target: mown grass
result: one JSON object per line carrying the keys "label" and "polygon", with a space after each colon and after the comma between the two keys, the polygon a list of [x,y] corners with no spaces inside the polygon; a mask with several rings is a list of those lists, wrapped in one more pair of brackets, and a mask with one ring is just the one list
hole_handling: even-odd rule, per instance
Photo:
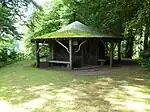
{"label": "mown grass", "polygon": [[123,111],[128,112],[150,112],[150,73],[146,72],[138,66],[122,67],[112,69],[112,73],[100,75],[91,76],[81,75],[83,76],[77,75],[73,75],[71,71],[67,71],[43,70],[35,68],[31,66],[32,61],[25,61],[10,65],[0,69],[0,108],[3,112],[8,111],[31,112],[117,112]]}

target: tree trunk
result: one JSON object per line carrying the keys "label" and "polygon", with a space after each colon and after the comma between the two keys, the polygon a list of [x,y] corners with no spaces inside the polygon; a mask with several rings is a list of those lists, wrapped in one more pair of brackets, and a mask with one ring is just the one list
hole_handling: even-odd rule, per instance
{"label": "tree trunk", "polygon": [[149,49],[149,45],[147,44],[149,44],[148,39],[150,31],[149,32],[150,28],[149,30],[149,24],[146,24],[145,30],[144,41],[144,51],[143,58],[147,58],[149,57],[145,54],[147,53]]}
{"label": "tree trunk", "polygon": [[127,41],[126,42],[126,50],[125,54],[126,56],[124,57],[129,58],[131,58],[132,60],[133,52],[133,47],[134,43],[133,40],[134,42],[134,37],[128,37]]}

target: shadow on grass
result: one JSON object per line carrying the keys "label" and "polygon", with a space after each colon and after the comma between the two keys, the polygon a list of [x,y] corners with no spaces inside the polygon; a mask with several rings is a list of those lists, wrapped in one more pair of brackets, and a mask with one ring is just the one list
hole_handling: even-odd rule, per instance
{"label": "shadow on grass", "polygon": [[[81,81],[80,83],[76,83],[75,79],[73,80],[69,83],[64,86],[65,85],[55,85],[54,83],[50,83],[46,85],[35,86],[31,85],[30,87],[22,88],[18,86],[8,87],[4,86],[0,88],[0,92],[4,94],[0,94],[2,100],[0,102],[0,108],[4,110],[9,110],[7,109],[14,110],[20,112],[32,111],[39,112],[63,112],[67,111],[72,112],[76,111],[83,112],[105,112],[112,111],[110,112],[123,111],[142,112],[146,112],[150,111],[150,88],[147,87],[149,86],[143,86],[128,82],[129,81],[123,80],[125,81],[114,80],[113,78],[105,77],[103,78],[98,78],[97,80],[91,81]],[[7,96],[7,98],[4,97]]]}
{"label": "shadow on grass", "polygon": [[[145,73],[143,74],[139,69],[135,67],[114,69],[111,74],[96,76],[74,76],[66,72],[52,71],[48,71],[35,69],[28,67],[26,68],[24,67],[20,68],[19,66],[17,71],[15,66],[12,70],[8,68],[6,70],[2,70],[4,74],[1,77],[0,82],[0,108],[2,112],[13,112],[11,111],[18,112],[123,112],[121,111],[128,112],[150,112],[150,80]],[[7,74],[5,71],[9,69],[10,70]]]}

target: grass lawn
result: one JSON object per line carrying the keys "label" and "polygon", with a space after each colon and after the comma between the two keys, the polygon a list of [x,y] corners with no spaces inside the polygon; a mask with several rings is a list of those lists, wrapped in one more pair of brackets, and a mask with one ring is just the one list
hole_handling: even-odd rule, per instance
{"label": "grass lawn", "polygon": [[95,75],[90,76],[82,75],[72,75],[72,71],[65,71],[43,70],[31,67],[31,61],[24,61],[11,65],[10,65],[0,69],[0,111],[3,112],[150,112],[150,73],[143,71],[143,69],[138,66],[123,67],[113,68],[112,73],[100,75]]}

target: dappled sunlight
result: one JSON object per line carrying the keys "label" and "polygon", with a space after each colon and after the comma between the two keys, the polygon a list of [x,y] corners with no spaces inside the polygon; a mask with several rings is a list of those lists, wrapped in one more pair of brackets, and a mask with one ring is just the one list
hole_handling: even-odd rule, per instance
{"label": "dappled sunlight", "polygon": [[61,89],[54,90],[55,92],[62,93],[71,93],[69,94],[74,93],[77,91],[73,88],[68,87],[64,87]]}
{"label": "dappled sunlight", "polygon": [[34,93],[26,91],[25,88],[21,88],[20,86],[6,86],[8,87],[3,86],[5,87],[0,87],[0,98],[2,96],[1,100],[2,99],[5,100],[13,104],[18,104],[22,103],[26,101],[34,98],[38,96],[33,95],[35,94]]}
{"label": "dappled sunlight", "polygon": [[[37,75],[18,75],[19,78],[14,77],[14,75],[9,77],[5,82],[1,83],[0,88],[0,109],[4,110],[1,112],[119,112],[123,111],[128,112],[150,112],[150,91],[148,79],[144,79],[144,77],[135,76],[129,75],[128,76],[124,75],[114,75],[88,76],[82,76],[62,75],[54,72],[54,75],[50,72],[46,71],[45,76]],[[27,80],[24,81],[25,78],[30,80]],[[0,80],[3,81],[2,77]],[[13,78],[16,79],[12,81]],[[34,73],[37,74],[39,73]]]}
{"label": "dappled sunlight", "polygon": [[135,78],[135,80],[140,81],[144,81],[144,79],[142,78]]}
{"label": "dappled sunlight", "polygon": [[148,99],[147,100],[149,99],[150,101],[150,94],[146,93],[147,91],[148,93],[149,89],[145,87],[141,86],[133,86],[135,87],[131,86],[122,86],[123,89],[124,87],[124,91],[130,95],[131,95],[136,98]]}
{"label": "dappled sunlight", "polygon": [[11,105],[10,103],[4,100],[0,100],[0,111],[3,112],[28,112],[22,108],[20,108],[16,106]]}
{"label": "dappled sunlight", "polygon": [[[22,109],[22,111],[18,111],[18,112],[27,111],[27,112],[33,110],[37,108],[42,108],[43,106],[48,100],[53,98],[54,97],[46,92],[50,89],[49,85],[42,85],[40,86],[36,86],[29,88],[24,88],[20,89],[20,88],[16,86],[8,87],[7,88],[3,87],[0,90],[2,90],[0,91],[5,90],[5,92],[8,92],[8,94],[7,94],[6,94],[8,98],[3,97],[3,99],[7,100],[7,99],[11,102],[16,101],[18,101],[18,102],[17,104],[9,104],[8,102],[7,106],[3,107],[7,109],[8,108],[11,112],[14,109],[20,109],[18,110]],[[22,100],[27,98],[30,97],[27,102],[25,99],[23,104]],[[39,98],[34,99],[35,95],[38,95]],[[12,93],[13,90],[15,92],[12,94],[9,94],[10,93]],[[22,92],[24,94],[19,94]],[[6,104],[6,102],[8,101],[5,101],[5,106]],[[28,97],[25,96],[28,95]],[[17,110],[13,111],[16,112],[16,111]],[[51,83],[50,85],[52,85]],[[20,103],[19,101],[21,101]],[[33,100],[30,100],[31,99]],[[12,107],[14,108],[11,108]]]}
{"label": "dappled sunlight", "polygon": [[5,100],[0,102],[0,106],[2,106],[4,111],[2,112],[7,112],[7,110],[11,111],[15,110],[15,112],[21,112],[42,111],[49,111],[53,112],[58,111],[65,111],[73,112],[75,111],[73,110],[86,112],[88,109],[88,111],[97,112],[101,111],[105,112],[110,111],[122,111],[127,110],[125,111],[142,112],[148,112],[150,109],[150,94],[143,92],[145,91],[149,91],[148,87],[135,85],[130,85],[130,83],[126,81],[117,81],[111,78],[105,77],[107,78],[100,78],[96,79],[98,80],[86,82],[88,81],[82,81],[78,84],[74,83],[74,78],[71,85],[58,86],[53,83],[50,83],[46,85],[30,86],[27,87],[23,89],[19,89],[21,88],[13,85],[12,88],[1,87],[0,91],[8,91],[15,90],[15,92],[16,96],[12,97],[9,99],[10,101],[17,100],[21,100],[25,97],[18,94],[20,94],[21,92],[25,92],[32,93],[31,95],[37,95],[37,99],[31,96],[31,99],[27,101],[21,102],[17,104],[13,104],[9,103]]}
{"label": "dappled sunlight", "polygon": [[[122,104],[126,107],[127,107],[127,109],[132,111],[139,112],[144,112],[145,109],[145,112],[147,108],[147,104],[146,106],[143,102],[141,102],[127,101]],[[150,108],[149,107],[149,109],[150,109]]]}
{"label": "dappled sunlight", "polygon": [[43,93],[41,93],[40,96],[41,98],[48,99],[53,99],[54,97],[54,96],[49,94]]}
{"label": "dappled sunlight", "polygon": [[150,94],[143,93],[135,91],[126,91],[127,93],[134,96],[134,97],[141,98],[150,99]]}
{"label": "dappled sunlight", "polygon": [[37,99],[35,99],[31,101],[21,104],[19,106],[25,109],[31,110],[30,111],[35,109],[38,108],[42,108],[45,103],[46,103],[47,99],[39,98]]}
{"label": "dappled sunlight", "polygon": [[110,78],[103,78],[99,79],[92,85],[97,86],[102,85],[100,86],[104,85],[102,86],[108,86],[109,84],[115,82]]}
{"label": "dappled sunlight", "polygon": [[[116,88],[112,89],[110,92],[109,91],[105,97],[105,100],[110,102],[111,105],[115,105],[113,107],[114,109],[125,110],[137,112],[146,112],[148,109],[150,112],[150,94],[144,92],[142,88],[142,86],[136,86],[138,85],[130,86],[129,87],[129,82],[127,87],[127,82],[123,83],[126,85],[121,84]],[[144,87],[145,91],[150,90],[145,88]]]}
{"label": "dappled sunlight", "polygon": [[46,91],[50,89],[49,85],[43,85],[39,86],[33,86],[30,88],[25,89],[28,91],[35,92],[33,91],[38,91],[43,90],[41,91]]}
{"label": "dappled sunlight", "polygon": [[[44,86],[44,85],[36,87],[36,89],[42,91],[41,87],[45,89],[42,89],[46,92],[45,95],[42,95],[42,92],[40,96],[42,98],[48,99],[44,102],[43,103],[43,107],[40,109],[44,110],[48,109],[48,105],[49,105],[49,109],[53,112],[58,111],[74,111],[74,109],[78,111],[87,111],[97,112],[101,111],[105,112],[110,111],[124,111],[124,110],[128,111],[139,112],[143,111],[148,112],[150,109],[150,105],[148,99],[149,101],[150,96],[148,93],[144,93],[142,86],[135,86],[131,85],[126,81],[116,81],[111,78],[100,78],[93,82],[88,82],[82,81],[81,83],[77,84],[73,84],[67,87],[67,86],[57,88],[55,85]],[[52,106],[54,109],[50,108]],[[52,88],[54,89],[49,89]],[[144,90],[146,89],[145,87]],[[35,90],[34,91],[36,94]],[[36,106],[35,109],[36,111]]]}
{"label": "dappled sunlight", "polygon": [[61,101],[71,101],[75,99],[71,96],[69,95],[66,94],[68,93],[60,93],[56,94],[57,99],[59,99]]}

